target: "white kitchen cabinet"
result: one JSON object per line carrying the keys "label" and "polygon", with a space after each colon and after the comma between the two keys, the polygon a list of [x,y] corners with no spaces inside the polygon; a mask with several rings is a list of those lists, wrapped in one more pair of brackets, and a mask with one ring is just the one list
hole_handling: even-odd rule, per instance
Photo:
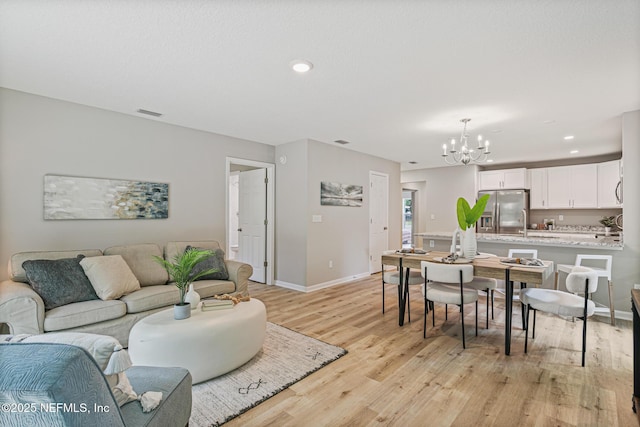
{"label": "white kitchen cabinet", "polygon": [[547,168],[547,181],[548,207],[557,209],[572,208],[597,208],[598,204],[597,195],[598,182],[597,175],[597,164],[586,164],[584,165],[579,165]]}
{"label": "white kitchen cabinet", "polygon": [[486,171],[479,172],[479,190],[515,189],[524,189],[529,188],[527,184],[527,174],[525,168],[517,168],[515,169],[510,169]]}
{"label": "white kitchen cabinet", "polygon": [[621,184],[619,185],[621,178],[621,164],[620,160],[616,160],[597,164],[598,184],[598,208],[618,208],[622,207],[621,193]]}
{"label": "white kitchen cabinet", "polygon": [[548,209],[547,179],[547,168],[528,169],[530,188],[530,209]]}

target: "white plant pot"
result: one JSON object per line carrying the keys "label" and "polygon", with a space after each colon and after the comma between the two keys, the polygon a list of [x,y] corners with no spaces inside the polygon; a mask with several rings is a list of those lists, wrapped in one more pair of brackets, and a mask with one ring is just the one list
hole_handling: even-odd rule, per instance
{"label": "white plant pot", "polygon": [[197,308],[197,306],[201,299],[200,295],[194,290],[193,284],[192,282],[189,286],[188,291],[185,295],[185,302],[186,302],[190,303],[191,307],[192,310]]}
{"label": "white plant pot", "polygon": [[474,228],[469,228],[465,230],[462,246],[464,259],[465,258],[469,260],[473,260],[476,256],[477,252],[477,242]]}
{"label": "white plant pot", "polygon": [[184,304],[175,304],[174,307],[174,319],[177,320],[181,320],[185,319],[190,318],[191,314],[191,306],[188,302]]}
{"label": "white plant pot", "polygon": [[605,227],[605,236],[610,236],[611,234],[611,227]]}

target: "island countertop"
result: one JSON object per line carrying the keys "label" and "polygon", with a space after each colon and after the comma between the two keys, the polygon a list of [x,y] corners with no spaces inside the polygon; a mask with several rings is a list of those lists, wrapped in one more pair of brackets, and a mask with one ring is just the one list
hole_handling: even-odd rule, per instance
{"label": "island countertop", "polygon": [[[527,233],[526,239],[523,235],[504,234],[482,233],[476,233],[477,242],[505,243],[506,244],[534,244],[540,246],[565,247],[580,247],[598,249],[619,250],[623,250],[623,244],[622,235],[618,236],[602,236],[597,233],[591,232],[586,233],[574,232],[569,232],[532,230]],[[415,235],[424,239],[443,240],[452,240],[453,231],[436,231],[432,232],[416,233]]]}

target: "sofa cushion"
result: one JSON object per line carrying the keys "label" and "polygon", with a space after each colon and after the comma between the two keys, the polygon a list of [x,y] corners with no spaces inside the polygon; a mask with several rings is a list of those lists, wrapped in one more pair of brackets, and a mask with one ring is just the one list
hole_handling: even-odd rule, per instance
{"label": "sofa cushion", "polygon": [[193,283],[195,291],[199,294],[201,298],[208,298],[213,296],[228,293],[232,293],[236,291],[234,282],[230,281],[220,280],[203,280],[201,281],[197,281]]}
{"label": "sofa cushion", "polygon": [[79,254],[76,258],[69,258],[53,260],[27,260],[23,264],[29,283],[32,287],[42,298],[47,311],[71,303],[93,300],[98,298],[80,263],[84,256]]}
{"label": "sofa cushion", "polygon": [[121,317],[126,314],[126,304],[119,300],[103,301],[99,299],[95,300],[68,304],[51,310],[47,312],[44,320],[44,332],[58,331],[81,326],[87,325]]}
{"label": "sofa cushion", "polygon": [[210,250],[214,251],[221,248],[217,241],[210,240],[208,241],[176,241],[168,242],[165,247],[164,255],[165,259],[169,261],[173,261],[176,256],[183,253],[188,246],[196,247],[202,249]]}
{"label": "sofa cushion", "polygon": [[121,255],[127,263],[142,287],[146,286],[161,285],[166,284],[169,279],[168,274],[164,268],[154,260],[153,256],[157,256],[162,257],[162,250],[157,244],[135,244],[134,245],[114,246],[104,250],[104,255]]}
{"label": "sofa cushion", "polygon": [[26,273],[22,266],[23,263],[28,260],[38,260],[43,259],[48,260],[52,260],[68,258],[74,258],[79,255],[83,255],[87,257],[98,256],[102,256],[102,251],[97,249],[88,249],[84,250],[51,251],[43,251],[21,252],[13,254],[10,259],[9,264],[9,275],[10,279],[17,282],[28,283]]}
{"label": "sofa cushion", "polygon": [[159,285],[154,286],[146,286],[130,294],[121,297],[119,301],[123,302],[126,306],[127,313],[138,313],[162,307],[168,307],[179,302],[180,298],[179,290],[175,286]]}
{"label": "sofa cushion", "polygon": [[[191,278],[203,271],[211,269],[215,269],[215,272],[202,276],[195,280],[228,280],[229,276],[224,259],[225,252],[221,249],[213,250],[213,255],[197,264],[193,267]],[[205,249],[188,245],[185,250],[195,249],[198,250],[207,250]]]}
{"label": "sofa cushion", "polygon": [[83,259],[80,264],[99,298],[103,300],[112,300],[140,289],[140,283],[127,264],[121,255],[107,255],[107,256],[87,258]]}

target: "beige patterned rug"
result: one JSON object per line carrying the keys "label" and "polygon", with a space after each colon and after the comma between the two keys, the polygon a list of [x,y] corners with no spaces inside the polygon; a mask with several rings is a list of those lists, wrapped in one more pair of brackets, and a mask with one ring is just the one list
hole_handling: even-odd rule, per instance
{"label": "beige patterned rug", "polygon": [[227,374],[193,386],[193,399],[192,412],[189,425],[195,427],[218,426],[250,409],[305,377],[346,354],[346,350],[268,322],[263,349],[251,360],[239,368]]}

